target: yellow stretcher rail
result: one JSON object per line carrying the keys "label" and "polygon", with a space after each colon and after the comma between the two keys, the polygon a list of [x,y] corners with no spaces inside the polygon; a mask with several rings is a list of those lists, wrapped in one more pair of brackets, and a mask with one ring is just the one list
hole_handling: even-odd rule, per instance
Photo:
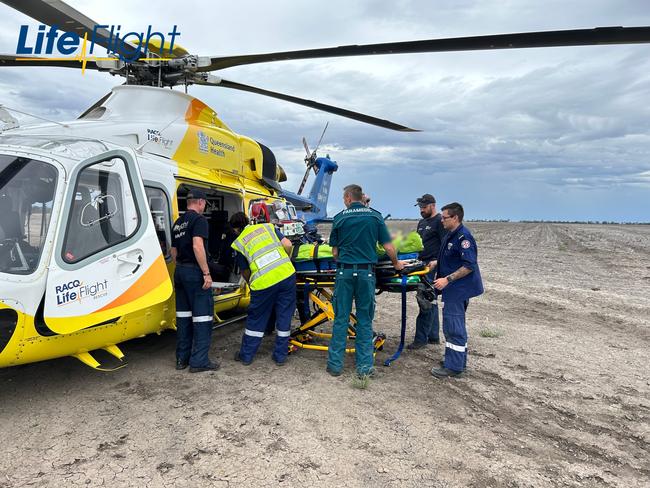
{"label": "yellow stretcher rail", "polygon": [[[297,269],[297,288],[300,325],[291,331],[290,346],[290,352],[295,352],[300,349],[305,349],[321,351],[328,351],[328,341],[332,336],[330,329],[322,330],[330,327],[335,315],[332,301],[336,270],[331,266],[326,269],[319,267],[305,271]],[[405,310],[405,293],[417,290],[421,286],[427,286],[424,277],[430,271],[422,262],[415,260],[410,260],[406,268],[407,274],[399,275],[391,265],[384,265],[376,267],[377,283],[377,294],[384,292],[402,292],[403,310],[402,324],[404,328],[406,323]],[[382,350],[386,342],[386,334],[373,332],[373,343],[375,352]],[[353,312],[350,316],[350,326],[348,330],[348,340],[353,341],[356,336],[356,318]],[[344,350],[348,353],[355,353],[355,347],[349,347]],[[403,338],[399,350],[403,347]]]}

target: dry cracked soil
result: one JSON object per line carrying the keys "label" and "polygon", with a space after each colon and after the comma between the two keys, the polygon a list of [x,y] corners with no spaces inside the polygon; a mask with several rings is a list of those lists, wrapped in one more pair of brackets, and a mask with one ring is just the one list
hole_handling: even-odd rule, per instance
{"label": "dry cracked soil", "polygon": [[[242,323],[215,330],[211,354],[223,363],[218,372],[196,374],[174,371],[174,333],[151,336],[123,344],[129,366],[111,373],[94,371],[69,358],[0,370],[0,487],[80,486],[193,487],[245,486],[532,487],[543,486],[650,487],[650,226],[499,223],[469,223],[477,239],[486,293],[469,304],[468,321],[470,354],[467,374],[459,379],[435,380],[428,372],[441,359],[443,345],[405,353],[364,390],[353,388],[353,358],[348,356],[345,373],[337,379],[326,374],[324,353],[300,350],[280,369],[270,359],[271,341],[266,339],[255,362],[249,368],[231,360],[241,337]],[[388,342],[376,361],[382,361],[397,348],[400,326],[399,295],[383,294],[378,297],[375,328],[387,334]],[[417,307],[413,296],[408,298],[408,338],[412,336]],[[394,226],[409,230],[415,222],[394,222]]]}

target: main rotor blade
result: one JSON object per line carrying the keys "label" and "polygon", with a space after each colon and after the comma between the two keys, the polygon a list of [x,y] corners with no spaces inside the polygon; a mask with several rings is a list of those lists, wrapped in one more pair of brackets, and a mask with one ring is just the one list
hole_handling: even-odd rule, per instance
{"label": "main rotor blade", "polygon": [[112,37],[107,29],[95,29],[97,23],[67,4],[60,0],[0,0],[1,2],[42,23],[51,26],[56,26],[59,30],[77,33],[82,39],[86,33],[88,42],[92,42],[121,55],[127,60],[134,60],[138,57],[139,48],[129,43],[124,48],[122,41]]}
{"label": "main rotor blade", "polygon": [[204,81],[194,81],[195,84],[210,86],[218,86],[259,94],[313,108],[369,124],[398,131],[407,132],[420,132],[419,130],[410,128],[387,120],[376,118],[371,116],[321,103],[259,88],[222,79],[218,82]]}
{"label": "main rotor blade", "polygon": [[[61,67],[82,69],[82,62],[72,58],[68,60],[56,60],[31,56],[19,56],[11,54],[10,55],[0,54],[0,67],[21,67],[30,66],[53,67]],[[95,61],[87,60],[86,63],[85,69],[91,69],[95,70],[99,69]]]}
{"label": "main rotor blade", "polygon": [[363,45],[350,45],[327,48],[247,55],[211,57],[210,66],[201,67],[198,71],[212,71],[237,66],[258,63],[291,60],[370,55],[460,51],[507,49],[613,44],[646,43],[650,42],[650,27],[602,27],[588,29],[533,32],[437,39],[386,43]]}

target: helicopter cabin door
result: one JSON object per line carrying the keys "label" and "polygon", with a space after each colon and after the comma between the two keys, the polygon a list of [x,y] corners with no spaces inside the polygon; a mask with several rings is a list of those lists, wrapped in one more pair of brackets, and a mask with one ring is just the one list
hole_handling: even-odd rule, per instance
{"label": "helicopter cabin door", "polygon": [[134,153],[129,150],[114,150],[86,160],[71,174],[63,207],[55,249],[47,280],[43,315],[46,326],[55,333],[66,334],[100,324],[113,322],[123,316],[165,301],[171,296],[172,287]]}

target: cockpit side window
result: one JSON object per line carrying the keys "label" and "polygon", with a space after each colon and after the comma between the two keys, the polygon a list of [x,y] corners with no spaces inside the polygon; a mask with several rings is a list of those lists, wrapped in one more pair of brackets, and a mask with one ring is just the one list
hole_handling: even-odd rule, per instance
{"label": "cockpit side window", "polygon": [[166,193],[161,189],[149,186],[146,186],[145,189],[150,211],[152,216],[157,236],[164,256],[166,257],[170,256],[171,242],[171,228],[170,219],[171,213],[168,199]]}
{"label": "cockpit side window", "polygon": [[69,263],[75,263],[130,238],[139,229],[140,217],[133,193],[132,185],[127,166],[122,159],[117,158],[90,165],[82,169],[77,176],[63,247],[63,259]]}
{"label": "cockpit side window", "polygon": [[0,272],[15,274],[30,274],[36,270],[45,244],[51,217],[58,176],[58,171],[53,165],[43,162],[17,156],[0,155]]}

